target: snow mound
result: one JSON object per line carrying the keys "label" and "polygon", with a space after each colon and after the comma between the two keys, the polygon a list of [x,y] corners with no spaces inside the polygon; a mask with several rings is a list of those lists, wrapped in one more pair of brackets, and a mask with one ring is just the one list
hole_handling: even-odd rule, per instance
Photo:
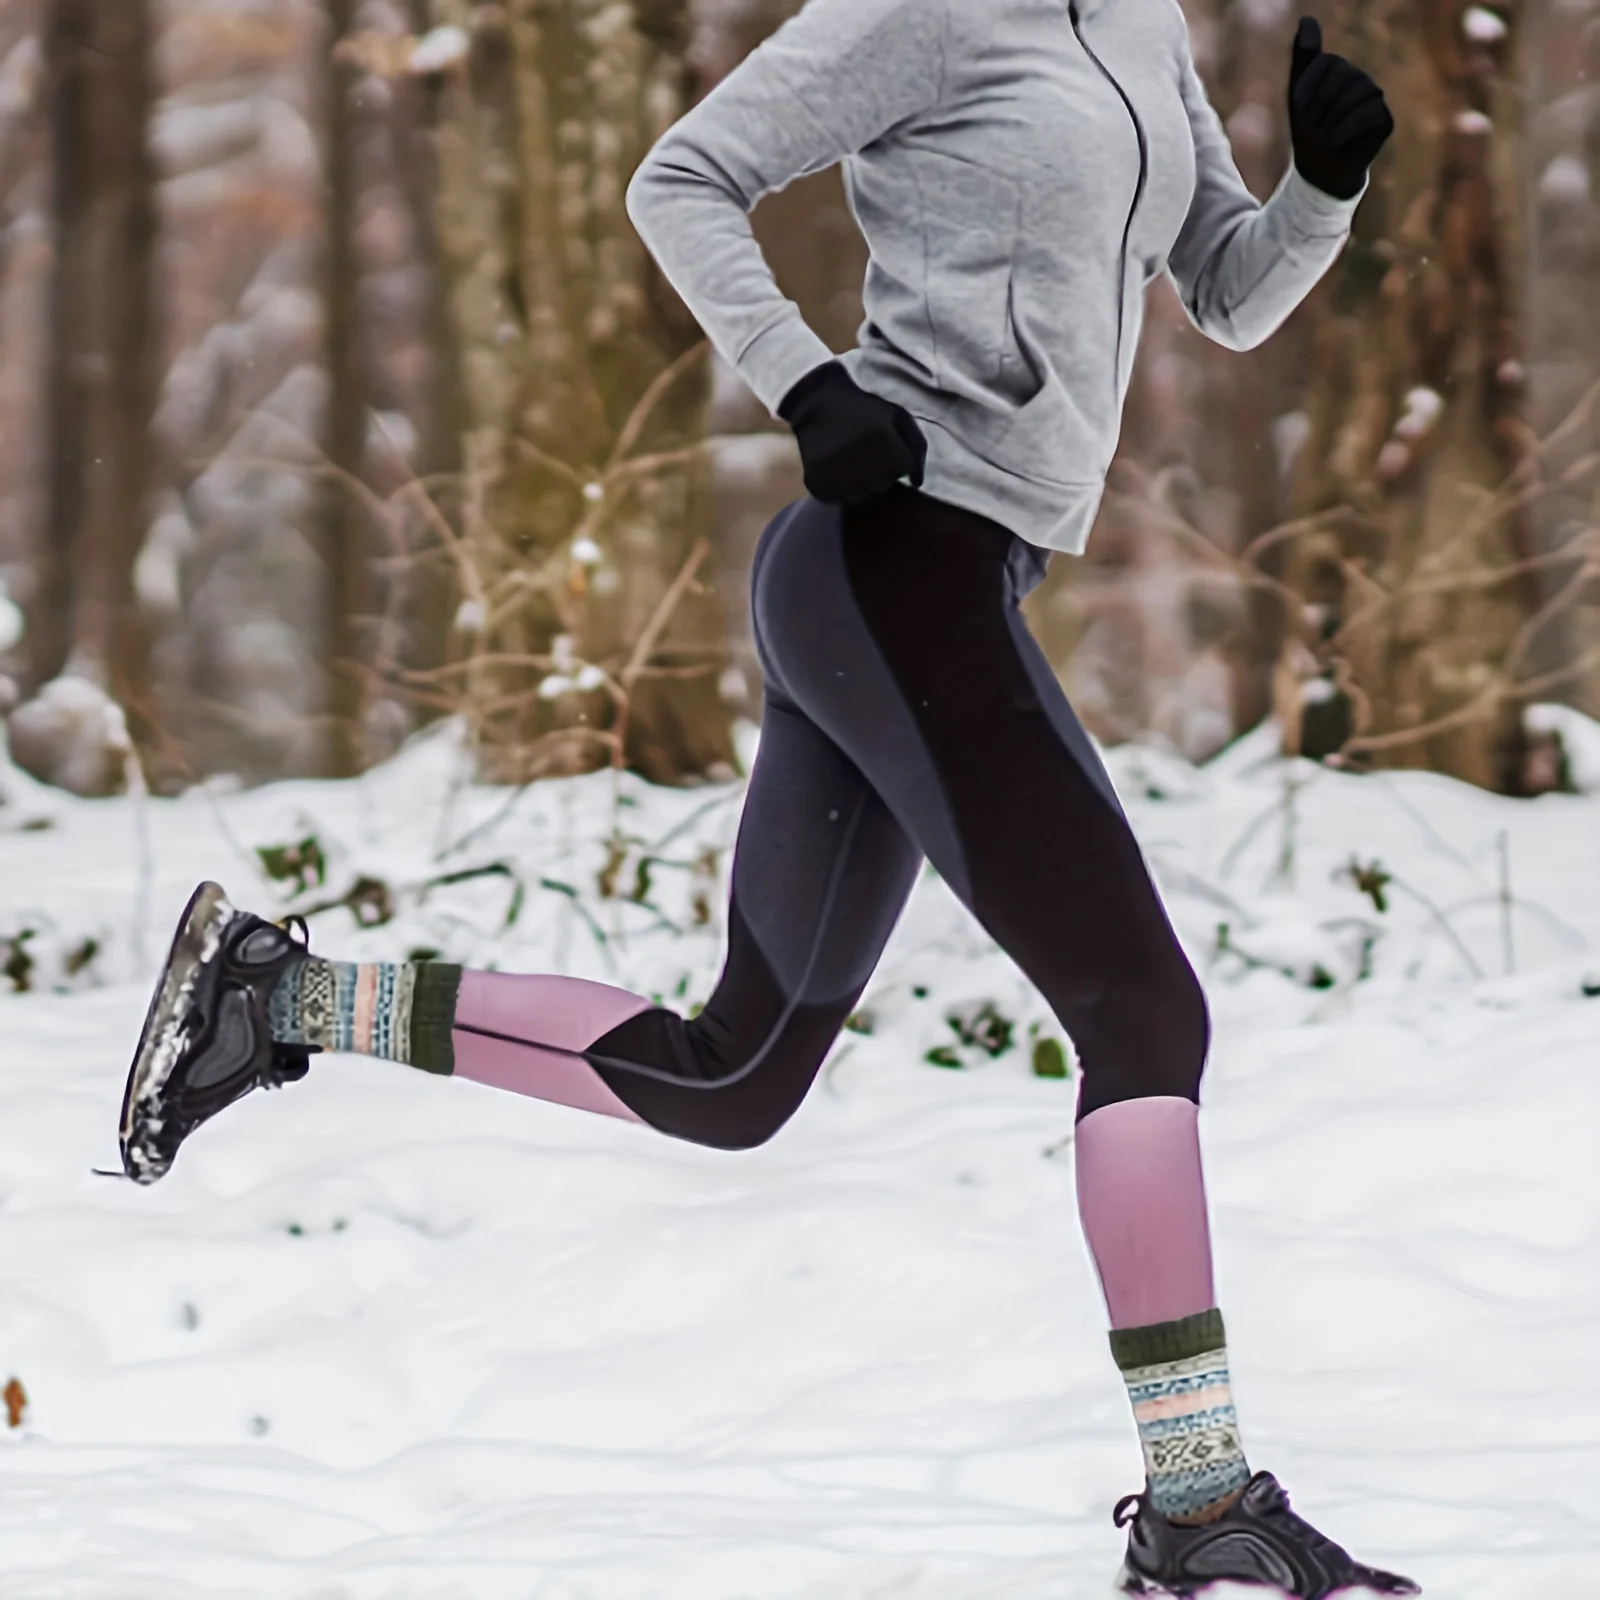
{"label": "snow mound", "polygon": [[[172,922],[201,876],[260,913],[308,912],[314,949],[346,959],[394,959],[425,948],[476,964],[594,976],[685,1007],[707,996],[720,968],[727,872],[742,786],[663,792],[603,773],[514,792],[466,784],[459,729],[445,724],[360,781],[58,802],[51,830],[0,833],[7,913],[102,946],[71,978],[40,958],[26,991],[0,997],[0,1392],[14,1374],[27,1406],[0,1434],[0,1588],[21,1600],[1103,1600],[1122,1554],[1110,1507],[1140,1480],[1140,1459],[1073,1210],[1073,1081],[1036,1074],[1059,1030],[1037,996],[931,873],[920,881],[869,991],[802,1111],[768,1147],[734,1155],[374,1061],[321,1057],[304,1083],[247,1100],[197,1133],[169,1177],[148,1191],[110,1180],[122,1081]],[[1584,994],[1600,943],[1600,798],[1555,794],[1515,803],[1415,772],[1358,778],[1280,759],[1266,734],[1188,772],[1162,754],[1110,752],[1122,798],[1210,994],[1216,1030],[1202,1121],[1221,1290],[1246,1449],[1331,1536],[1422,1581],[1430,1600],[1588,1600],[1600,1546],[1600,1383],[1592,1356],[1600,1299],[1600,995]]]}
{"label": "snow mound", "polygon": [[1559,737],[1573,785],[1582,794],[1600,794],[1600,723],[1570,707],[1554,704],[1540,704],[1529,707],[1524,716],[1525,723],[1532,731],[1553,733]]}
{"label": "snow mound", "polygon": [[9,723],[11,747],[15,760],[38,778],[80,796],[98,796],[114,793],[123,786],[130,741],[122,710],[97,683],[69,672],[46,683],[35,697],[12,712]]}

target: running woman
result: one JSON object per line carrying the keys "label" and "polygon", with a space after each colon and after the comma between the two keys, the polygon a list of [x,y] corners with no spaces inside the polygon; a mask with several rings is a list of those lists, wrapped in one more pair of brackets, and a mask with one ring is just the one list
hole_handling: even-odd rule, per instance
{"label": "running woman", "polygon": [[[1178,0],[811,0],[653,147],[628,188],[628,212],[665,276],[755,394],[797,434],[807,492],[765,528],[752,569],[753,636],[765,674],[764,725],[733,858],[726,961],[713,997],[693,1021],[593,981],[466,971],[450,964],[358,965],[313,958],[303,941],[202,884],[184,914],[140,1040],[120,1119],[124,1169],[140,1184],[162,1177],[188,1133],[251,1090],[303,1078],[316,1051],[364,1053],[623,1119],[719,1150],[760,1146],[793,1116],[864,989],[926,857],[1051,1004],[1082,1060],[1075,1160],[1080,1209],[1147,1464],[1146,1484],[1113,1511],[1130,1538],[1119,1584],[1127,1593],[1186,1595],[1226,1578],[1314,1600],[1349,1589],[1416,1595],[1412,1581],[1363,1566],[1295,1513],[1273,1475],[1249,1468],[1231,1398],[1223,1319],[1216,1302],[1196,1114],[1209,1037],[1208,1011],[1110,782],[1018,609],[1053,554],[1083,549],[1116,445],[1148,284],[1164,270],[1200,330],[1233,350],[1254,348],[1277,329],[1335,261],[1392,120],[1376,85],[1300,22],[1288,91],[1294,160],[1265,204],[1248,193],[1196,73]],[[870,248],[859,346],[836,359],[778,289],[747,221],[761,196],[842,160],[850,206]]]}

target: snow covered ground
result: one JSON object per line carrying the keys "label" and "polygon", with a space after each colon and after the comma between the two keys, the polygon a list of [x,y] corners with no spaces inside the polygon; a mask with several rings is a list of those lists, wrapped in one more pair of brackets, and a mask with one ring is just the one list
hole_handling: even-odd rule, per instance
{"label": "snow covered ground", "polygon": [[[327,955],[394,958],[421,947],[517,970],[567,970],[693,1004],[714,982],[739,787],[663,794],[601,776],[510,795],[461,789],[450,729],[361,782],[76,803],[6,773],[0,828],[0,968],[29,991],[0,998],[0,1385],[15,1374],[29,1398],[21,1427],[0,1427],[0,1593],[8,1600],[632,1600],[1073,1600],[1107,1595],[1122,1547],[1109,1508],[1140,1481],[1138,1453],[1072,1201],[1071,1083],[1034,1076],[1032,1048],[1056,1030],[1032,993],[930,875],[920,886],[853,1030],[796,1120],[766,1149],[730,1156],[624,1125],[373,1062],[324,1058],[305,1083],[246,1101],[191,1140],[168,1180],[146,1191],[90,1172],[116,1164],[115,1113],[153,969],[190,887],[205,874],[263,913],[356,895],[375,927],[342,908],[312,916],[313,945]],[[1222,1289],[1247,1450],[1328,1532],[1452,1600],[1589,1600],[1600,1591],[1600,1164],[1600,834],[1600,796],[1507,802],[1425,774],[1357,779],[1276,760],[1261,734],[1198,771],[1148,749],[1113,752],[1114,775],[1213,998],[1218,1029],[1203,1121]],[[314,839],[326,866],[298,895],[264,876],[254,851]],[[950,1025],[987,1003],[987,1036],[995,1056]],[[923,1059],[943,1044],[966,1066],[947,1071]]]}

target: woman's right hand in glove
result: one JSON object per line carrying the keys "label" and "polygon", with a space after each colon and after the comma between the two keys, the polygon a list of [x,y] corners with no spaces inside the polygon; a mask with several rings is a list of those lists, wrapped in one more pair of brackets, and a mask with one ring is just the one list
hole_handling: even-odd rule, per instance
{"label": "woman's right hand in glove", "polygon": [[890,490],[908,475],[914,487],[921,487],[927,451],[927,440],[906,408],[863,390],[835,360],[810,371],[780,401],[777,414],[792,427],[799,445],[806,489],[813,498],[830,505],[850,506]]}

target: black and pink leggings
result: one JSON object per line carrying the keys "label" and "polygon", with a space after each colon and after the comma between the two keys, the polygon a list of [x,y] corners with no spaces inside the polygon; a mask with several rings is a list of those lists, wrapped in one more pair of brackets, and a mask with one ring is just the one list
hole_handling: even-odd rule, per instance
{"label": "black and pink leggings", "polygon": [[1106,773],[1018,609],[1049,558],[992,521],[905,487],[847,511],[804,497],[777,514],[759,541],[752,577],[754,641],[767,678],[764,721],[734,854],[726,963],[706,1008],[691,1021],[614,987],[581,980],[466,973],[454,1031],[457,1074],[527,1094],[631,1119],[683,1139],[731,1151],[769,1140],[796,1112],[869,980],[926,858],[1041,993],[1073,1041],[1082,1066],[1075,1151],[1081,1214],[1117,1328],[1174,1320],[1213,1306],[1211,1259],[1195,1112],[1209,1034],[1205,996],[1172,928]]}

